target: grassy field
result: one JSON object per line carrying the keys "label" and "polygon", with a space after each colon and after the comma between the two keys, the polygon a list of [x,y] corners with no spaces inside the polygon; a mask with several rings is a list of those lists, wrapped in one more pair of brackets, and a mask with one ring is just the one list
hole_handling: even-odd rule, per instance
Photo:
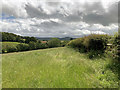
{"label": "grassy field", "polygon": [[113,88],[118,87],[118,79],[116,74],[115,74],[109,69],[106,67],[112,62],[107,58],[102,58],[91,60],[87,58],[85,54],[82,54],[70,48],[62,47],[58,48],[53,48],[49,49],[37,50],[23,52],[4,54],[2,56],[2,87],[5,88],[92,88],[97,87],[101,88],[105,87],[111,87]]}
{"label": "grassy field", "polygon": [[15,42],[2,42],[2,49],[6,49],[6,47],[15,47],[19,44],[21,43]]}

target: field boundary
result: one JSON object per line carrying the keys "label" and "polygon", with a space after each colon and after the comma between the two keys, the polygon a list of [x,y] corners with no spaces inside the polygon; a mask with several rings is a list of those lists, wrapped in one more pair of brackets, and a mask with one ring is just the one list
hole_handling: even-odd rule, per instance
{"label": "field boundary", "polygon": [[61,48],[66,48],[64,47],[56,47],[54,48],[50,48],[42,49],[32,50],[26,51],[16,52],[4,53],[0,54],[2,55],[15,54],[28,52],[39,51],[45,50],[43,51],[48,50],[49,50],[53,49],[51,50]]}

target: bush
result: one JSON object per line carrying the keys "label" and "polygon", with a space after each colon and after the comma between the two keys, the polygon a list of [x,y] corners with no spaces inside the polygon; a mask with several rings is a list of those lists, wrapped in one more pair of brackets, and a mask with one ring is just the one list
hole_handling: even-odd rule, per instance
{"label": "bush", "polygon": [[90,35],[86,37],[84,37],[84,42],[83,43],[85,47],[86,47],[88,51],[93,50],[97,51],[96,50],[104,51],[106,48],[107,43],[109,38],[111,38],[107,35],[101,35],[97,34],[93,34],[91,35]]}
{"label": "bush", "polygon": [[29,45],[27,44],[19,44],[15,47],[17,47],[17,51],[25,51],[29,50]]}
{"label": "bush", "polygon": [[104,52],[97,50],[98,51],[92,50],[90,51],[89,51],[87,55],[88,55],[88,58],[92,59],[93,58],[100,57],[104,54],[102,53]]}
{"label": "bush", "polygon": [[63,47],[67,45],[69,41],[61,41],[61,47]]}
{"label": "bush", "polygon": [[15,47],[6,47],[6,49],[2,49],[2,53],[3,53],[16,52],[17,50],[17,48]]}
{"label": "bush", "polygon": [[84,47],[83,43],[84,39],[85,38],[79,38],[74,40],[73,40],[68,43],[67,45],[73,48],[79,48],[77,49]]}
{"label": "bush", "polygon": [[35,42],[31,41],[29,43],[29,49],[32,50],[33,50],[37,49],[36,44]]}
{"label": "bush", "polygon": [[7,51],[8,52],[13,52],[17,51],[17,48],[15,47],[9,47]]}
{"label": "bush", "polygon": [[85,53],[86,52],[90,52],[88,54],[91,59],[93,56],[93,55],[97,55],[103,53],[104,53],[105,50],[107,45],[108,39],[111,37],[107,35],[91,34],[93,35],[86,36],[81,38],[75,39],[69,42],[67,45],[71,47],[76,49],[76,48],[81,52]]}
{"label": "bush", "polygon": [[54,38],[49,41],[48,40],[48,44],[47,42],[49,48],[58,47],[60,47],[61,43],[61,42],[58,38]]}
{"label": "bush", "polygon": [[39,49],[43,49],[47,48],[47,47],[46,43],[36,43],[36,48]]}
{"label": "bush", "polygon": [[108,56],[112,56],[112,58],[116,60],[120,60],[120,36],[117,34],[115,34],[112,38],[109,43],[113,44],[112,45],[110,49],[109,45],[108,48],[107,53],[110,55]]}

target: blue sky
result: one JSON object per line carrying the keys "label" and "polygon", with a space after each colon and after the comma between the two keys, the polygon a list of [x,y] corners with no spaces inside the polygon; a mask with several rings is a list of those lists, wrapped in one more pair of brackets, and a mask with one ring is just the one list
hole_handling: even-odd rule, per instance
{"label": "blue sky", "polygon": [[2,13],[2,19],[16,19],[14,18],[16,17],[12,16]]}

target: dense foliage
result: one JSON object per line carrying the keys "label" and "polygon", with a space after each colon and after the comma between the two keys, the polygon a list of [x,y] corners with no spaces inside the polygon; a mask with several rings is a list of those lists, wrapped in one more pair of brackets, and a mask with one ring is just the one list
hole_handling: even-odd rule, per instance
{"label": "dense foliage", "polygon": [[37,42],[37,39],[34,37],[27,37],[29,36],[25,37],[11,33],[5,32],[0,32],[1,35],[2,33],[2,41],[5,42],[3,41],[16,42],[25,43],[29,43],[30,41]]}
{"label": "dense foliage", "polygon": [[32,50],[41,49],[50,48],[57,47],[61,47],[65,46],[68,42],[69,41],[62,41],[57,38],[54,38],[48,41],[41,41],[37,39],[34,37],[30,37],[26,36],[28,37],[23,37],[12,33],[2,32],[1,31],[2,37],[2,43],[3,41],[2,45],[3,43],[2,47],[3,45],[2,52],[3,53],[15,52],[24,51]]}
{"label": "dense foliage", "polygon": [[113,55],[115,59],[120,60],[120,35],[116,35],[118,36],[115,36],[113,44],[114,48],[113,47],[114,52],[113,50]]}
{"label": "dense foliage", "polygon": [[80,38],[73,40],[72,41],[68,43],[68,47],[69,46],[73,48],[77,48],[80,52],[85,52],[83,53],[87,52],[89,56],[89,58],[92,58],[93,57],[101,54],[104,53],[105,50],[108,42],[108,38],[109,40],[110,36],[106,35],[92,34],[91,35]]}
{"label": "dense foliage", "polygon": [[17,51],[16,48],[17,50],[16,46],[21,43],[15,42],[3,42],[1,43],[2,47],[2,53],[12,52]]}
{"label": "dense foliage", "polygon": [[26,51],[30,49],[28,48],[30,48],[28,44],[24,44],[23,43],[19,44],[15,47],[13,47],[18,49],[15,51]]}
{"label": "dense foliage", "polygon": [[58,47],[62,46],[61,45],[61,41],[57,38],[54,38],[49,41],[48,40],[48,44],[47,42],[49,48]]}
{"label": "dense foliage", "polygon": [[24,37],[25,41],[25,43],[36,42],[37,42],[37,39],[34,37]]}
{"label": "dense foliage", "polygon": [[107,56],[109,56],[115,60],[120,60],[120,37],[117,33],[113,36],[112,36],[108,43],[109,43],[107,47],[106,53],[109,55]]}
{"label": "dense foliage", "polygon": [[22,38],[23,40],[23,37],[12,33],[2,32],[0,32],[1,35],[2,33],[2,41],[6,41],[17,42],[23,42]]}

